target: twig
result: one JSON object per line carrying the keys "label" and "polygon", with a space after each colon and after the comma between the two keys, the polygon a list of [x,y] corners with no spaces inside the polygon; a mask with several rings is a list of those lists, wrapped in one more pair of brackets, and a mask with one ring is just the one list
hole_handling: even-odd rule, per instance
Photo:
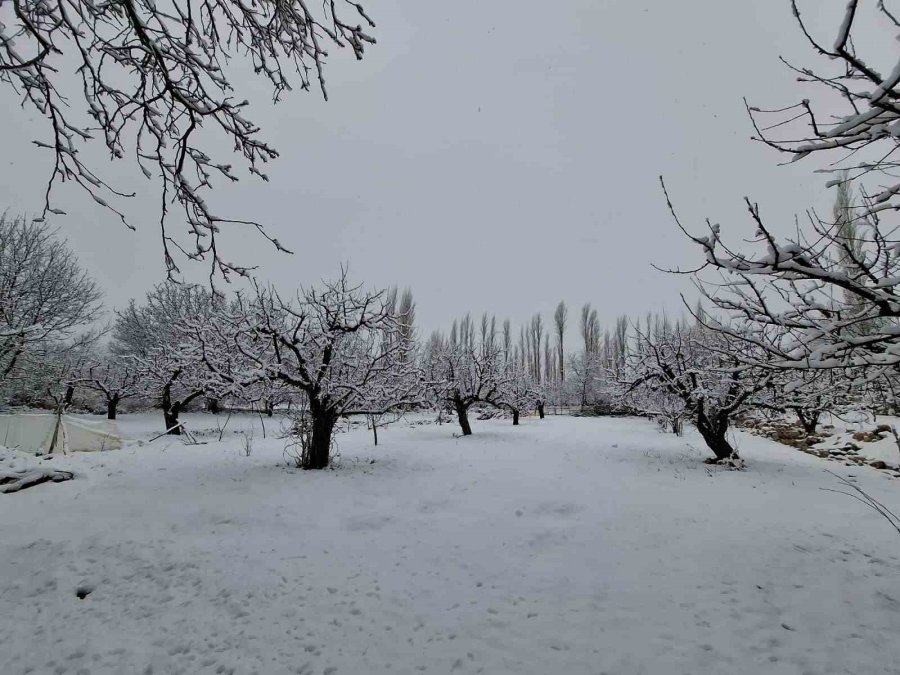
{"label": "twig", "polygon": [[829,488],[819,488],[825,491],[833,492],[851,497],[871,508],[884,517],[899,534],[900,532],[900,518],[895,514],[886,506],[867,493],[860,487],[843,477],[836,474],[829,470],[825,471],[838,479],[842,484],[852,489],[856,493]]}

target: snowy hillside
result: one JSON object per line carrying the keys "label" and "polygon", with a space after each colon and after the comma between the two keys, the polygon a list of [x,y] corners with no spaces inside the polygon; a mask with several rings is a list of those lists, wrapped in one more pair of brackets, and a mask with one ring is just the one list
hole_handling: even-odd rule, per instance
{"label": "snowy hillside", "polygon": [[[59,457],[50,462],[76,473],[76,479],[0,496],[0,673],[299,673],[312,675],[375,673],[617,673],[896,673],[900,650],[895,631],[900,619],[900,538],[883,519],[854,499],[821,489],[840,487],[825,467],[852,479],[888,506],[900,508],[897,483],[874,469],[829,463],[755,436],[737,435],[746,471],[728,471],[701,463],[708,454],[698,437],[660,434],[651,423],[635,419],[526,418],[518,428],[499,420],[478,422],[475,436],[454,439],[455,426],[401,424],[382,431],[377,449],[363,429],[339,435],[341,461],[336,471],[304,472],[284,466],[281,441],[255,427],[251,456],[245,456],[237,431],[250,429],[252,418],[233,419],[219,443],[212,416],[188,415],[188,424],[206,444],[189,446],[171,437],[117,451]],[[129,437],[149,439],[160,425],[155,416],[125,415],[119,424]]]}

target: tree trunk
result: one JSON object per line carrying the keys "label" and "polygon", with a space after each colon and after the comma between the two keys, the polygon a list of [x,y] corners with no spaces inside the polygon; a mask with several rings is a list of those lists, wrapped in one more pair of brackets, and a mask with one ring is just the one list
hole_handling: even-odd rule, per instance
{"label": "tree trunk", "polygon": [[167,383],[163,388],[162,401],[162,407],[166,433],[172,435],[181,435],[180,425],[178,426],[179,407],[177,404],[173,405],[171,401],[170,384]]}
{"label": "tree trunk", "polygon": [[266,400],[264,403],[265,414],[269,417],[273,417],[274,411],[274,402],[270,400]]}
{"label": "tree trunk", "polygon": [[222,410],[220,402],[218,398],[208,398],[206,408],[207,406],[207,411],[213,414],[218,414]]}
{"label": "tree trunk", "polygon": [[329,412],[315,408],[310,409],[313,427],[311,440],[303,468],[309,470],[318,470],[327,468],[330,462],[330,456],[331,440],[334,426],[337,420],[336,416]]}
{"label": "tree trunk", "polygon": [[378,444],[377,423],[373,415],[370,419],[373,433],[374,441],[374,445],[377,446]]}
{"label": "tree trunk", "polygon": [[458,417],[458,421],[464,436],[472,435],[472,431],[469,422],[467,412],[468,407],[461,401],[457,400],[453,402]]}
{"label": "tree trunk", "polygon": [[519,411],[513,408],[512,413],[513,425],[515,426],[519,425]]}
{"label": "tree trunk", "polygon": [[70,406],[74,397],[75,387],[71,384],[67,386],[64,398],[64,407],[67,408]]}
{"label": "tree trunk", "polygon": [[0,379],[5,379],[13,370],[19,358],[24,351],[22,347],[15,348],[15,350],[4,350],[3,356],[12,351],[12,355]]}
{"label": "tree trunk", "polygon": [[168,435],[181,435],[181,428],[179,424],[179,407],[177,404],[168,408],[164,408],[163,412],[166,430]]}
{"label": "tree trunk", "polygon": [[171,381],[164,386],[162,396],[162,407],[164,418],[166,433],[170,435],[181,435],[181,429],[178,425],[179,420],[180,406],[179,401],[173,404],[171,400]]}
{"label": "tree trunk", "polygon": [[737,453],[728,442],[726,438],[728,427],[728,421],[727,417],[717,416],[711,420],[705,413],[699,412],[697,420],[697,428],[709,448],[715,454],[715,462],[720,462],[727,459],[738,458]]}
{"label": "tree trunk", "polygon": [[56,417],[56,421],[52,438],[50,444],[48,454],[53,454],[57,447],[59,439],[62,424],[61,419],[63,412],[62,406],[57,408]]}
{"label": "tree trunk", "polygon": [[545,410],[544,406],[545,406],[544,402],[540,402],[537,406],[537,411],[540,419],[544,419],[545,417]]}
{"label": "tree trunk", "polygon": [[108,399],[107,404],[107,419],[111,420],[115,420],[117,416],[117,407],[119,400],[119,396],[115,395]]}
{"label": "tree trunk", "polygon": [[802,427],[807,434],[815,433],[819,417],[819,413],[816,411],[811,411],[807,414],[800,408],[795,408],[795,412]]}

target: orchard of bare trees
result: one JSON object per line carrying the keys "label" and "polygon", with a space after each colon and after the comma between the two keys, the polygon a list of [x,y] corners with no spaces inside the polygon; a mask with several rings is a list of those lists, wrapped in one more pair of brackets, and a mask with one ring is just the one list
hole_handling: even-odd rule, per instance
{"label": "orchard of bare trees", "polygon": [[[548,412],[605,415],[633,414],[653,418],[666,430],[681,435],[686,424],[694,425],[717,463],[738,460],[731,434],[742,417],[754,414],[792,416],[807,433],[814,432],[823,415],[863,409],[882,414],[896,408],[896,339],[884,261],[872,262],[874,256],[894,257],[882,240],[862,233],[875,231],[871,212],[862,226],[856,215],[864,206],[846,181],[836,195],[834,238],[818,252],[770,244],[773,257],[767,261],[717,255],[717,238],[695,239],[708,253],[709,264],[725,268],[736,280],[710,288],[697,278],[703,301],[675,318],[655,314],[620,318],[608,329],[601,325],[596,307],[587,302],[574,313],[561,301],[548,321],[539,312],[518,326],[489,314],[463,316],[423,340],[416,325],[416,303],[411,290],[365,288],[342,270],[335,279],[288,291],[256,283],[227,295],[199,286],[166,281],[104,318],[99,290],[60,236],[45,223],[3,219],[6,246],[0,252],[3,396],[6,404],[44,407],[60,412],[82,409],[116,419],[122,410],[159,409],[160,433],[180,435],[185,429],[181,414],[188,410],[250,410],[290,418],[285,434],[293,462],[306,469],[323,469],[331,463],[342,419],[365,418],[377,444],[377,428],[410,412],[429,413],[437,421],[454,420],[462,437],[477,433],[477,418],[501,415],[518,426],[525,417],[540,421]],[[818,270],[816,280],[804,278],[799,270]]]}
{"label": "orchard of bare trees", "polygon": [[0,216],[0,675],[7,673],[763,673],[896,673],[900,513],[900,133],[900,0],[752,0],[746,4],[672,1],[523,3],[382,3],[376,14],[389,28],[378,32],[363,0],[0,0],[0,91],[7,93]]}
{"label": "orchard of bare trees", "polygon": [[[78,405],[115,419],[122,408],[157,407],[163,433],[179,435],[184,410],[241,406],[269,415],[290,411],[298,465],[317,470],[330,465],[339,419],[365,417],[377,443],[378,425],[412,411],[430,411],[439,422],[454,417],[462,437],[476,433],[478,416],[507,415],[513,425],[554,412],[645,415],[676,434],[693,424],[718,463],[738,457],[731,436],[736,421],[749,414],[794,416],[804,432],[813,433],[824,415],[862,409],[873,413],[896,412],[900,347],[900,244],[890,217],[900,206],[893,159],[900,122],[900,69],[880,71],[852,39],[861,4],[851,0],[832,42],[816,39],[794,4],[798,29],[821,60],[822,69],[789,66],[823,95],[771,111],[747,104],[756,139],[794,161],[822,156],[831,166],[834,208],[827,217],[811,211],[792,236],[779,236],[757,203],[746,200],[752,240],[730,245],[719,224],[696,228],[683,221],[663,181],[662,190],[672,218],[702,255],[703,267],[694,274],[700,302],[688,302],[672,316],[632,314],[604,327],[596,304],[571,309],[561,301],[548,316],[536,313],[518,326],[492,313],[466,314],[423,338],[418,329],[412,290],[369,289],[342,270],[336,278],[298,288],[273,288],[258,276],[232,292],[167,280],[124,307],[103,312],[99,288],[46,217],[59,211],[47,204],[40,219],[0,218],[0,386],[5,404],[45,406],[61,412]],[[137,4],[115,13],[79,3],[74,14],[62,4],[25,3],[13,25],[0,27],[0,79],[22,90],[25,102],[47,116],[56,160],[50,180],[71,178],[116,214],[107,196],[122,196],[79,159],[76,148],[90,139],[63,106],[54,60],[75,44],[86,102],[114,157],[124,156],[127,129],[136,133],[135,159],[147,175],[151,163],[163,181],[162,228],[168,272],[176,269],[171,247],[186,251],[164,226],[172,199],[181,206],[195,241],[188,258],[211,257],[214,273],[247,275],[247,269],[224,261],[216,247],[217,219],[201,195],[215,176],[236,181],[232,168],[200,151],[193,138],[201,119],[227,133],[251,171],[263,177],[262,165],[277,155],[242,114],[223,69],[232,49],[242,49],[278,95],[289,88],[286,67],[296,68],[303,89],[315,78],[323,89],[323,39],[360,55],[372,38],[330,5],[316,18],[301,5],[261,5],[260,13],[227,3],[202,4],[198,14],[176,2],[171,13]],[[832,121],[816,107],[843,106],[844,115]],[[900,29],[900,21],[879,3],[880,18]],[[276,35],[264,26],[264,19],[281,25]],[[351,5],[365,24],[371,24],[360,6]],[[98,59],[99,48],[116,58]]]}

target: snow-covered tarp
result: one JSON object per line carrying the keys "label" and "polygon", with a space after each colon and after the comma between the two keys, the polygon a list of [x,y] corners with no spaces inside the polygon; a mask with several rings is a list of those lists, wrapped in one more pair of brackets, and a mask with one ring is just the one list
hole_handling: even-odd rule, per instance
{"label": "snow-covered tarp", "polygon": [[[106,420],[89,420],[68,415],[59,417],[55,414],[23,413],[24,414],[0,415],[0,445],[35,454],[48,454],[53,447],[53,452],[87,452],[120,449],[122,445],[122,439],[114,421]],[[57,426],[59,422],[59,429],[57,434]]]}
{"label": "snow-covered tarp", "polygon": [[39,458],[9,449],[0,447],[0,494],[10,494],[48,482],[63,482],[74,478],[74,472],[63,470],[41,464]]}

